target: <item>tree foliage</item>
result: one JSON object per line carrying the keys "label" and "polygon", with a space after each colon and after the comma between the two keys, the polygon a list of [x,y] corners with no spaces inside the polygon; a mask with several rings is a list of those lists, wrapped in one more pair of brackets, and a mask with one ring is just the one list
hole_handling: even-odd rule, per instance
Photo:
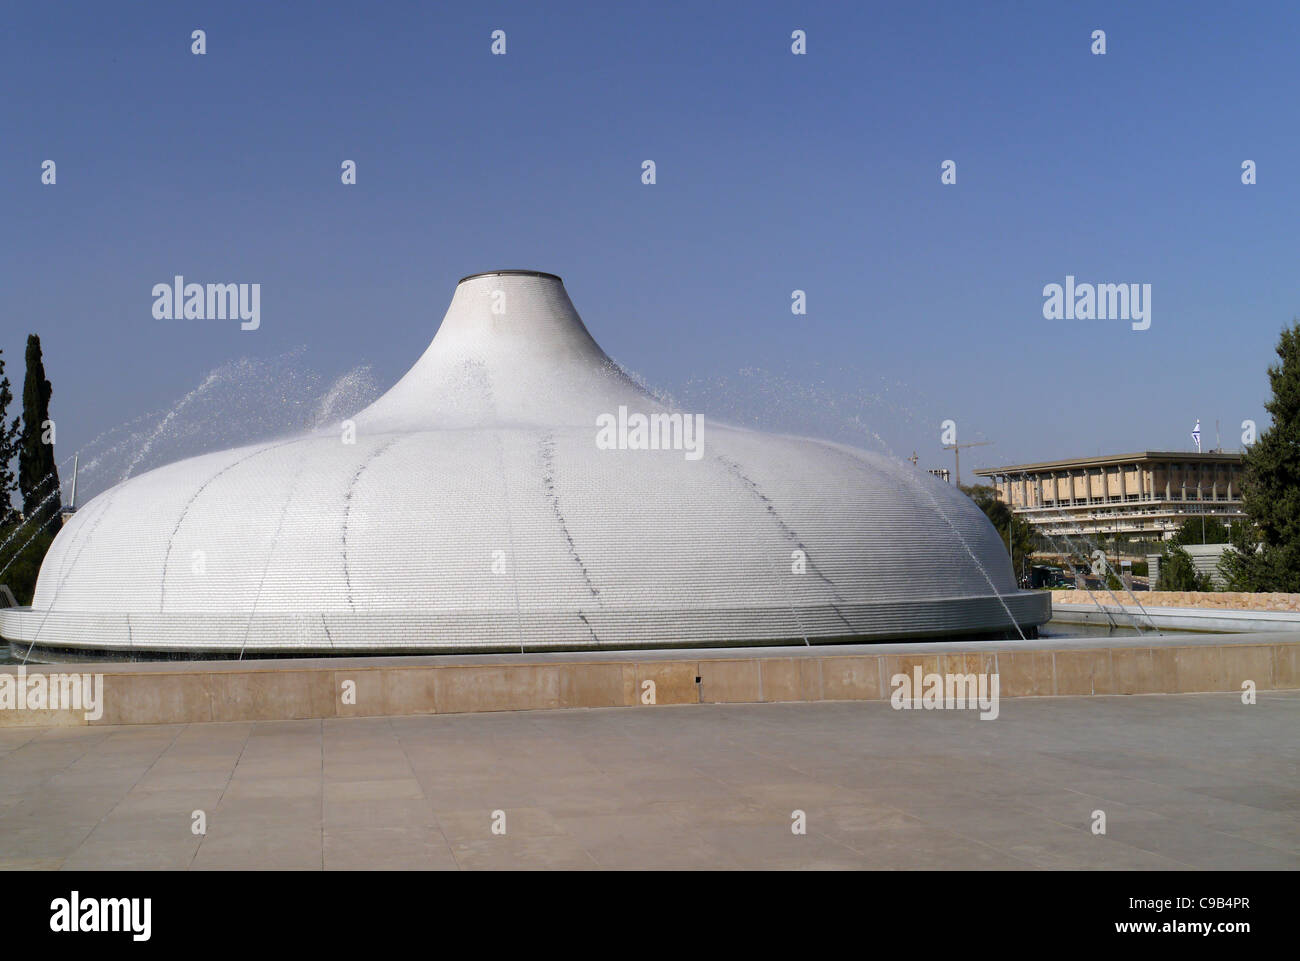
{"label": "tree foliage", "polygon": [[1034,534],[1030,524],[1012,511],[1008,504],[998,499],[996,489],[986,485],[972,485],[959,488],[970,497],[989,519],[1004,545],[1008,545],[1014,571],[1018,579],[1028,568],[1028,559],[1034,551]]}
{"label": "tree foliage", "polygon": [[14,495],[18,493],[17,477],[11,464],[18,454],[21,431],[20,418],[15,416],[11,423],[8,419],[9,406],[14,399],[9,379],[5,373],[5,364],[2,350],[0,350],[0,530],[17,520],[17,512],[13,505]]}
{"label": "tree foliage", "polygon": [[14,537],[0,557],[0,567],[7,567],[0,579],[0,584],[7,585],[14,595],[17,605],[24,606],[31,604],[40,567],[46,553],[54,538],[52,534],[31,524],[21,525],[16,521],[0,529],[0,543]]}
{"label": "tree foliage", "polygon": [[45,374],[39,337],[33,334],[28,337],[26,352],[26,366],[23,394],[22,428],[19,445],[19,486],[23,501],[23,511],[27,518],[37,517],[51,535],[56,534],[60,525],[60,488],[53,443],[48,443],[49,403],[53,389]]}
{"label": "tree foliage", "polygon": [[1190,556],[1181,545],[1171,545],[1164,553],[1160,562],[1158,579],[1154,590],[1165,591],[1209,591],[1213,589],[1209,576],[1197,572]]}
{"label": "tree foliage", "polygon": [[1177,545],[1224,544],[1233,543],[1245,533],[1245,526],[1239,521],[1234,521],[1228,526],[1217,518],[1205,516],[1201,518],[1193,517],[1186,520],[1170,539],[1168,543]]}
{"label": "tree foliage", "polygon": [[1276,350],[1280,362],[1268,369],[1273,398],[1264,405],[1273,420],[1271,426],[1259,434],[1257,443],[1245,453],[1242,486],[1243,508],[1253,523],[1250,528],[1239,532],[1233,543],[1237,550],[1226,555],[1221,566],[1232,590],[1300,592],[1300,321],[1282,332]]}

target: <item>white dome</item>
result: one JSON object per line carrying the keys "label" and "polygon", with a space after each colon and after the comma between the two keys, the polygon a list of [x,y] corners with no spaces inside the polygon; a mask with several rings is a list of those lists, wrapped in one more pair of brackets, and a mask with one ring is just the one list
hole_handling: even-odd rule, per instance
{"label": "white dome", "polygon": [[838,444],[704,424],[699,449],[610,449],[597,430],[620,416],[675,414],[612,364],[582,324],[558,276],[504,270],[462,279],[437,335],[420,360],[391,390],[356,417],[354,443],[339,428],[191,458],[130,479],[91,500],[63,527],[43,563],[32,607],[0,611],[0,634],[25,646],[153,651],[334,652],[492,651],[793,643],[1012,632],[1008,608],[1023,627],[1035,627],[1051,615],[1047,595],[1018,591],[1004,547],[989,522],[964,494],[907,464]]}

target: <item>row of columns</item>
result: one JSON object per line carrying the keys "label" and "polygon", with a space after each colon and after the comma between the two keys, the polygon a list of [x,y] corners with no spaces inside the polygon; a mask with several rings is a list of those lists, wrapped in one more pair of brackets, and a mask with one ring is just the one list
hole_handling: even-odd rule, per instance
{"label": "row of columns", "polygon": [[[1051,484],[1052,503],[1057,506],[1085,506],[1092,502],[1091,483],[1092,469],[1064,469],[1031,475],[999,475],[998,484],[1007,502],[1025,507],[1043,507],[1047,502],[1044,493],[1044,478]],[[1215,501],[1219,499],[1221,464],[1214,464],[1196,466],[1195,501],[1205,500],[1205,480],[1210,482],[1209,499]],[[1155,488],[1155,467],[1138,466],[1138,495],[1141,501],[1157,500]],[[1120,498],[1128,496],[1124,467],[1132,465],[1118,464],[1115,469]],[[1171,479],[1172,469],[1167,466],[1163,500],[1174,499]],[[1084,478],[1087,492],[1082,499],[1075,496],[1074,481],[1076,476]],[[1188,501],[1187,472],[1184,468],[1179,489],[1180,500]],[[1229,501],[1233,498],[1232,470],[1228,468],[1224,494]],[[1110,495],[1106,485],[1109,475],[1106,468],[1100,468],[1102,475],[1102,504]],[[1058,498],[1060,481],[1066,482],[1069,497]],[[1030,500],[1030,477],[1032,477],[1034,498]],[[1014,498],[1015,484],[1019,484],[1019,498]],[[1213,468],[1207,479],[1205,467]]]}

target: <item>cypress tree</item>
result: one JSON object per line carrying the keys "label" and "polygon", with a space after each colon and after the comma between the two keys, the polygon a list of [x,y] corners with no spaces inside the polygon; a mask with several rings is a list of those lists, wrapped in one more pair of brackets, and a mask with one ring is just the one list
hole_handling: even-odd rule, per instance
{"label": "cypress tree", "polygon": [[14,398],[9,380],[5,373],[4,351],[0,349],[0,530],[16,520],[16,510],[13,506],[13,495],[18,492],[17,478],[12,467],[12,461],[19,453],[20,418],[15,416],[12,422],[8,422],[8,408]]}
{"label": "cypress tree", "polygon": [[[39,336],[29,335],[26,348],[26,367],[23,394],[23,420],[19,456],[19,486],[22,494],[24,515],[30,520],[39,512],[46,520],[44,525],[49,533],[57,533],[60,525],[60,487],[52,443],[45,443],[52,387],[45,375]],[[43,508],[39,506],[49,497]]]}
{"label": "cypress tree", "polygon": [[1245,455],[1242,494],[1243,509],[1253,522],[1254,531],[1235,542],[1240,553],[1224,558],[1231,588],[1238,590],[1300,592],[1300,321],[1282,332],[1276,351],[1281,362],[1268,370],[1273,396],[1265,406],[1273,421]]}

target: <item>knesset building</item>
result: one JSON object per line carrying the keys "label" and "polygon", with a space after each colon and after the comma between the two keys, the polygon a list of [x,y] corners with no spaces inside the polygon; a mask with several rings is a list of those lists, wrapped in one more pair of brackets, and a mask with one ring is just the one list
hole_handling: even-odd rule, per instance
{"label": "knesset building", "polygon": [[836,443],[704,423],[694,452],[596,442],[610,418],[687,414],[654,398],[605,355],[579,317],[559,277],[534,271],[496,271],[463,278],[426,353],[389,391],[343,426],[186,459],[127,480],[86,502],[63,527],[43,563],[31,608],[0,609],[0,632],[22,654],[72,650],[218,655],[492,652],[820,643],[952,635],[1016,636],[1031,633],[1051,615],[1047,594],[1018,590],[1004,546],[983,513],[961,492],[906,463]]}
{"label": "knesset building", "polygon": [[1245,518],[1241,500],[1242,452],[1215,451],[1198,453],[1174,451],[1144,451],[1126,454],[1089,457],[980,469],[974,473],[991,479],[1000,499],[1046,535],[1123,534],[1154,540],[1167,539],[1189,518],[1214,517],[1226,524]]}

